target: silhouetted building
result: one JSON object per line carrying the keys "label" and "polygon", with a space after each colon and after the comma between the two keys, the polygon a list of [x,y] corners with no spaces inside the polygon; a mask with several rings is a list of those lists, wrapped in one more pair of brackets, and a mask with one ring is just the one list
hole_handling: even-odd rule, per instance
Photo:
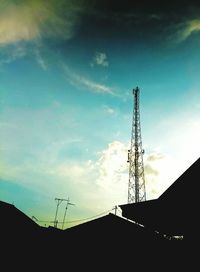
{"label": "silhouetted building", "polygon": [[[133,258],[133,252],[137,260],[134,267],[139,266],[142,261],[144,255],[150,266],[151,260],[151,248],[154,247],[154,253],[158,256],[161,247],[168,246],[169,241],[146,229],[125,219],[119,217],[111,213],[107,215],[76,226],[65,230],[61,230],[51,227],[47,228],[41,227],[12,205],[0,201],[0,210],[1,216],[4,215],[4,219],[9,217],[9,220],[4,222],[0,229],[0,238],[5,237],[4,241],[1,245],[3,249],[3,258],[7,256],[12,259],[16,258],[21,265],[24,264],[23,259],[26,259],[26,262],[33,263],[31,266],[47,268],[57,267],[64,268],[66,264],[78,268],[80,266],[93,271],[97,269],[104,269],[110,266],[117,269],[120,264],[124,267],[129,267],[128,259]],[[146,251],[141,255],[137,255],[136,248],[140,251]],[[130,243],[134,243],[134,249],[130,250]],[[10,265],[15,265],[11,261]]]}
{"label": "silhouetted building", "polygon": [[1,218],[0,231],[4,231],[9,232],[7,231],[18,233],[26,231],[27,234],[27,232],[31,232],[34,230],[39,228],[38,224],[37,224],[30,218],[21,211],[14,206],[14,205],[1,201],[0,202],[0,214]]}
{"label": "silhouetted building", "polygon": [[170,236],[184,236],[184,239],[191,240],[197,240],[199,230],[197,216],[199,212],[199,204],[198,202],[199,198],[198,185],[200,182],[200,159],[198,159],[157,199],[148,201],[130,204],[120,205],[122,212],[123,216],[141,224],[151,229]]}
{"label": "silhouetted building", "polygon": [[[20,270],[27,269],[40,269],[45,271],[55,269],[71,267],[75,270],[81,269],[89,271],[97,271],[101,270],[105,271],[109,269],[115,270],[138,269],[141,271],[151,270],[156,271],[168,270],[173,271],[178,265],[178,269],[187,268],[188,262],[190,272],[196,261],[189,256],[195,257],[194,247],[184,242],[187,241],[192,242],[198,240],[198,213],[197,202],[199,198],[198,193],[197,186],[200,180],[200,158],[178,178],[157,200],[153,200],[132,204],[120,205],[124,219],[113,214],[109,214],[82,224],[63,230],[56,229],[52,227],[47,228],[41,227],[19,210],[13,205],[0,201],[0,213],[1,219],[0,234],[2,254],[2,261],[8,257],[11,262],[5,263],[16,270],[20,268]],[[184,240],[170,239],[162,235],[165,234],[168,236],[183,235]],[[13,261],[16,258],[18,266]],[[134,221],[138,223],[131,222],[128,218]],[[29,267],[24,264],[28,263]]]}

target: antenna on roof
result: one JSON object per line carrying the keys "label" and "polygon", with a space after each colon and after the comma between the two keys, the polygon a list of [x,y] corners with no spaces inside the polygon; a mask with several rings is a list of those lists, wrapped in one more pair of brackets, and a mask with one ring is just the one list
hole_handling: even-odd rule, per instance
{"label": "antenna on roof", "polygon": [[56,211],[55,216],[54,223],[54,227],[57,228],[58,221],[57,218],[58,211],[59,205],[62,203],[60,202],[67,201],[69,200],[65,199],[55,198],[55,201],[57,201]]}
{"label": "antenna on roof", "polygon": [[69,198],[68,196],[67,204],[66,204],[64,216],[62,224],[62,230],[64,228],[65,220],[66,215],[67,211],[69,205],[76,205],[72,203],[71,203],[69,199]]}

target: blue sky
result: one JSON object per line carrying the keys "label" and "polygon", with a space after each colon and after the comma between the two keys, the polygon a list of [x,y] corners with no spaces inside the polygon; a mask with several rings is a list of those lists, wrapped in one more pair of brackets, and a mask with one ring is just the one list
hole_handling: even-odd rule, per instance
{"label": "blue sky", "polygon": [[[188,167],[199,157],[200,111],[200,82],[199,78],[200,42],[200,6],[192,2],[184,5],[177,1],[173,1],[173,5],[164,1],[162,7],[155,1],[137,2],[123,1],[123,5],[115,1],[65,1],[20,0],[16,1],[0,1],[0,188],[0,199],[14,204],[29,216],[34,216],[42,220],[53,220],[56,206],[55,197],[69,198],[76,205],[69,208],[68,221],[88,217],[112,209],[114,205],[127,203],[128,178],[127,151],[130,145],[133,100],[132,89],[139,85],[143,148],[146,152],[144,157],[147,194],[148,199],[156,198]],[[64,203],[60,209],[60,221],[64,212]]]}

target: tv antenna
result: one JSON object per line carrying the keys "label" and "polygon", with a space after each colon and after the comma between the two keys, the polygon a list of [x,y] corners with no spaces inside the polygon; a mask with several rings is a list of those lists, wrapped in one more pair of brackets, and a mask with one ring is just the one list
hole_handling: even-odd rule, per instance
{"label": "tv antenna", "polygon": [[76,205],[72,203],[71,204],[69,197],[67,200],[67,204],[66,204],[64,216],[62,224],[62,230],[64,227],[65,221],[67,210],[69,205]]}
{"label": "tv antenna", "polygon": [[60,205],[63,201],[68,201],[68,199],[55,198],[55,201],[57,201],[56,211],[55,216],[54,223],[54,227],[57,228],[58,220],[57,219],[58,209]]}

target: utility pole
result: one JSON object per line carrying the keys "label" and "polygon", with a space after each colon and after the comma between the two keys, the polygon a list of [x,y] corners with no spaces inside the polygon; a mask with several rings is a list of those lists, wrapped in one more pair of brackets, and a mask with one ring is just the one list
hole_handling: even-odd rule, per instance
{"label": "utility pole", "polygon": [[58,211],[59,205],[62,203],[60,202],[67,201],[69,200],[65,199],[55,198],[55,201],[57,201],[56,212],[54,222],[54,227],[57,228],[58,221],[57,218]]}
{"label": "utility pole", "polygon": [[65,220],[66,215],[67,211],[69,205],[76,205],[72,203],[71,204],[68,196],[67,203],[65,209],[65,211],[63,220],[62,225],[62,230],[64,228]]}
{"label": "utility pole", "polygon": [[146,200],[145,181],[144,174],[143,157],[144,151],[142,147],[141,130],[140,121],[139,98],[140,89],[137,86],[133,91],[134,104],[133,113],[132,127],[131,142],[131,148],[128,152],[128,156],[129,170],[128,194],[128,203],[132,203],[144,201]]}

